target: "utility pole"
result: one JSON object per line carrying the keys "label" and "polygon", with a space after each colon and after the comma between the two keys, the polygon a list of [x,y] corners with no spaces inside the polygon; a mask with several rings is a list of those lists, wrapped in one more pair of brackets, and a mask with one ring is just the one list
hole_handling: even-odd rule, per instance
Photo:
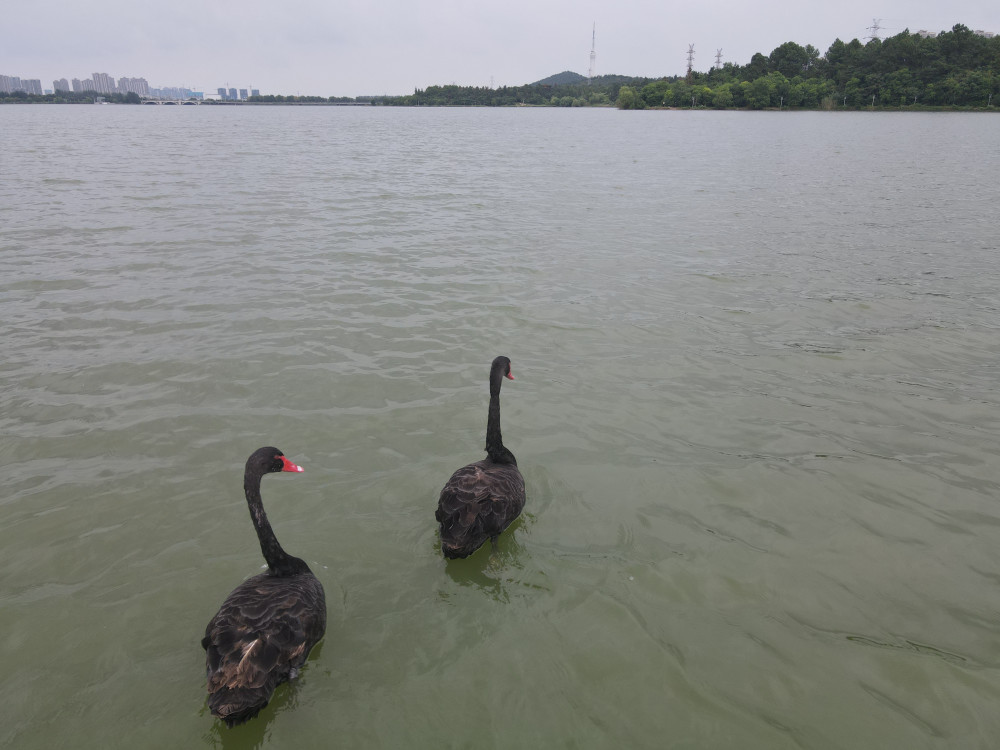
{"label": "utility pole", "polygon": [[596,72],[596,22],[594,22],[592,33],[592,48],[590,52],[588,75],[588,83],[590,83]]}

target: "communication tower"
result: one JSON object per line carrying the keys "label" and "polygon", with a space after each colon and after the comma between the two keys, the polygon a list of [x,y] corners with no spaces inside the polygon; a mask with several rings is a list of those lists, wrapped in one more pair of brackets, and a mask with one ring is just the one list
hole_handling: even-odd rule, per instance
{"label": "communication tower", "polygon": [[694,54],[694,44],[689,44],[689,47],[687,57],[687,78],[690,83],[692,75]]}
{"label": "communication tower", "polygon": [[592,33],[592,47],[589,58],[588,84],[595,75],[596,69],[596,22],[594,22]]}
{"label": "communication tower", "polygon": [[722,49],[718,49],[716,55],[716,63],[715,67],[718,69],[722,69]]}

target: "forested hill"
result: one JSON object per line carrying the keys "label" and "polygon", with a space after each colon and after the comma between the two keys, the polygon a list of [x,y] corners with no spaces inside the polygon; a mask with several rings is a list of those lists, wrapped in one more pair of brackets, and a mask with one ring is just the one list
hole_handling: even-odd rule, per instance
{"label": "forested hill", "polygon": [[577,73],[569,71],[565,71],[551,76],[531,84],[536,86],[541,85],[568,85],[586,83],[587,78]]}
{"label": "forested hill", "polygon": [[459,86],[455,85],[431,86],[408,96],[387,97],[375,103],[402,106],[503,106],[526,105],[583,106],[609,106],[615,103],[620,89],[624,86],[640,87],[657,79],[617,75],[598,76],[589,81],[581,75],[577,83],[552,83],[553,80],[564,79],[568,74],[562,73],[535,83],[518,86],[505,86],[497,88]]}
{"label": "forested hill", "polygon": [[757,52],[745,66],[729,63],[709,71],[655,79],[615,75],[596,77],[589,82],[581,75],[566,72],[523,86],[492,89],[484,87],[432,86],[408,96],[387,98],[380,103],[395,105],[459,105],[504,106],[522,104],[568,106],[616,105],[622,108],[673,107],[740,108],[782,108],[941,107],[996,107],[1000,98],[1000,36],[989,37],[977,34],[961,24],[932,37],[906,32],[881,40],[843,42],[837,38],[824,55],[811,45],[802,46],[792,41],[781,45],[767,55]]}

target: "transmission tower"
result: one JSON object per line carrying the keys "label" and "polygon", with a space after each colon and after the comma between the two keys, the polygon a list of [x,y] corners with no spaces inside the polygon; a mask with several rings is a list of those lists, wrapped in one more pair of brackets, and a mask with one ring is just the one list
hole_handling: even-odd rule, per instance
{"label": "transmission tower", "polygon": [[694,53],[694,44],[689,44],[689,47],[687,57],[687,78],[689,82],[692,76]]}
{"label": "transmission tower", "polygon": [[595,21],[592,32],[592,48],[590,52],[588,75],[588,84],[595,75],[596,69],[596,23]]}
{"label": "transmission tower", "polygon": [[716,55],[716,63],[715,67],[718,69],[722,69],[722,49],[718,49]]}
{"label": "transmission tower", "polygon": [[868,39],[873,40],[880,40],[879,30],[881,29],[880,24],[881,19],[876,18],[868,29],[871,33]]}

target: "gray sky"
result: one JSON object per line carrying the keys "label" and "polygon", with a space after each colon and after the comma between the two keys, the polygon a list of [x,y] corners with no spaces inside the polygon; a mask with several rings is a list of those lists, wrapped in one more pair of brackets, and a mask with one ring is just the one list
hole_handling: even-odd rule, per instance
{"label": "gray sky", "polygon": [[472,0],[210,0],[5,0],[0,39],[0,74],[41,79],[43,88],[51,88],[54,78],[89,78],[93,72],[144,78],[154,87],[183,86],[211,94],[220,86],[261,89],[261,93],[330,95],[405,94],[436,84],[519,86],[565,70],[588,74],[592,27],[596,22],[596,72],[655,77],[684,73],[688,44],[695,44],[695,70],[707,71],[721,47],[724,61],[746,64],[755,52],[767,53],[786,41],[812,45],[824,54],[834,40],[866,39],[876,17],[885,37],[908,29],[948,30],[956,23],[1000,33],[999,0],[893,0],[822,2],[818,0],[699,0],[684,3],[643,0],[510,0],[487,2]]}

